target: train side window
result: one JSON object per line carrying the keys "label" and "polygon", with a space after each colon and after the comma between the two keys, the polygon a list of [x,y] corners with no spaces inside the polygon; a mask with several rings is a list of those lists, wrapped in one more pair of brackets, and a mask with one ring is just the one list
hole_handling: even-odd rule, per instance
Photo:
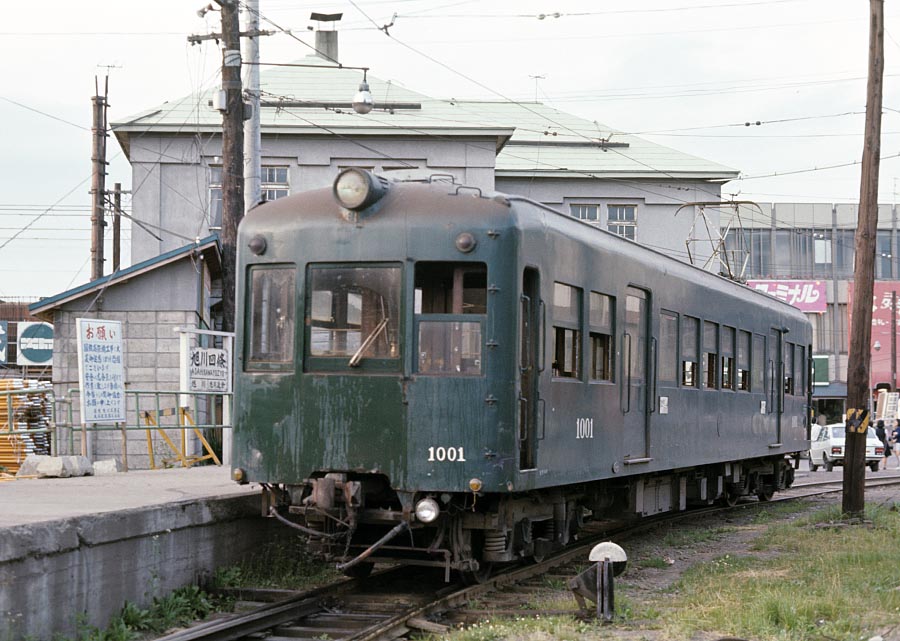
{"label": "train side window", "polygon": [[734,354],[735,328],[724,326],[722,328],[720,352],[721,364],[721,389],[735,390],[735,361]]}
{"label": "train side window", "polygon": [[688,316],[682,317],[681,338],[681,385],[684,387],[698,387],[699,383],[698,339],[699,327],[699,319]]}
{"label": "train side window", "polygon": [[794,385],[795,381],[794,376],[794,349],[795,345],[786,341],[783,341],[784,345],[783,355],[784,354],[783,366],[784,376],[784,390],[785,394],[792,395],[794,394]]}
{"label": "train side window", "polygon": [[581,296],[581,289],[560,283],[555,282],[553,295],[554,353],[552,372],[554,377],[567,378],[580,378]]}
{"label": "train side window", "polygon": [[589,320],[591,357],[590,376],[590,381],[613,381],[613,341],[614,331],[613,324],[615,299],[610,296],[591,291],[589,301]]}
{"label": "train side window", "polygon": [[736,383],[738,391],[750,391],[751,379],[750,359],[751,339],[751,335],[748,331],[738,330]]}
{"label": "train side window", "polygon": [[704,388],[711,389],[717,389],[718,360],[719,356],[718,347],[718,324],[710,321],[704,321],[703,328],[703,348],[705,371]]}
{"label": "train side window", "polygon": [[751,390],[755,393],[765,393],[765,364],[766,344],[765,346],[766,337],[761,335],[754,335],[751,359]]}
{"label": "train side window", "polygon": [[482,324],[487,311],[487,266],[483,263],[419,262],[415,268],[414,310],[416,317],[417,333],[418,373],[428,375],[475,376],[482,374]]}
{"label": "train side window", "polygon": [[660,325],[658,381],[660,385],[672,387],[676,385],[678,357],[677,351],[678,331],[678,316],[673,312],[663,310],[660,314]]}
{"label": "train side window", "polygon": [[251,267],[249,275],[249,290],[248,294],[249,306],[249,326],[247,330],[249,338],[246,366],[247,370],[262,369],[291,369],[294,357],[294,312],[296,304],[295,277],[295,267],[275,267]]}
{"label": "train side window", "polygon": [[806,382],[806,378],[804,375],[806,371],[805,366],[806,362],[805,353],[805,347],[802,345],[796,345],[795,348],[794,376],[795,380],[795,394],[801,396],[805,395],[807,386]]}

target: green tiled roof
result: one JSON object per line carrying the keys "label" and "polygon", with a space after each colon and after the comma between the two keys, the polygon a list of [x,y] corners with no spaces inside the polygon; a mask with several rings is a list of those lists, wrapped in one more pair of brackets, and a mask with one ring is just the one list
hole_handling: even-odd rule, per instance
{"label": "green tiled roof", "polygon": [[[308,66],[263,68],[260,81],[262,93],[261,126],[263,135],[422,136],[445,138],[470,137],[495,137],[497,142],[496,176],[534,176],[578,177],[579,173],[614,177],[728,180],[738,176],[737,170],[613,130],[607,125],[591,122],[540,103],[435,99],[369,75],[367,79],[377,108],[367,115],[355,114],[349,103],[363,78],[360,71],[335,68],[322,59],[311,55],[294,64],[321,65],[321,69]],[[148,132],[192,134],[198,132],[219,133],[222,117],[211,105],[215,89],[197,95],[187,96],[111,124],[115,133],[128,153],[130,136]]]}

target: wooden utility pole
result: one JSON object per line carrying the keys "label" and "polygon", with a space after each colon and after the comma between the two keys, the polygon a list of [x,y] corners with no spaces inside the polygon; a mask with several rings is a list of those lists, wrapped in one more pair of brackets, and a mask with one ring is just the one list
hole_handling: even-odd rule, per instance
{"label": "wooden utility pole", "polygon": [[849,345],[846,448],[843,475],[842,509],[846,516],[861,517],[865,509],[864,498],[866,433],[869,422],[867,404],[870,392],[870,352],[874,274],[875,243],[878,212],[878,187],[881,127],[884,29],[883,12],[883,0],[870,0],[870,36],[864,147],[862,161],[860,197],[855,245],[854,292],[852,304],[853,324]]}
{"label": "wooden utility pole", "polygon": [[106,193],[105,188],[106,166],[106,146],[107,128],[106,115],[108,91],[108,75],[105,80],[104,94],[100,96],[96,76],[95,80],[95,95],[92,99],[93,110],[92,127],[92,175],[91,188],[92,204],[91,227],[91,281],[103,277],[104,249],[104,213]]}
{"label": "wooden utility pole", "polygon": [[244,107],[242,95],[240,36],[238,0],[217,0],[221,8],[223,44],[222,88],[226,97],[223,118],[222,217],[221,236],[223,255],[222,298],[223,302],[223,331],[229,332],[234,331],[236,264],[236,246],[237,228],[244,214],[243,133]]}

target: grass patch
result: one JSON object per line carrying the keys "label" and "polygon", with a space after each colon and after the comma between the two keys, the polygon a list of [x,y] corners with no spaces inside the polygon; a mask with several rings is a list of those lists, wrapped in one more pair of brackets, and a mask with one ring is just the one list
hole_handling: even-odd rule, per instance
{"label": "grass patch", "polygon": [[638,568],[644,569],[648,568],[661,569],[668,567],[672,564],[663,557],[656,556],[637,560],[636,564]]}
{"label": "grass patch", "polygon": [[702,631],[761,640],[798,641],[813,638],[855,639],[868,638],[895,625],[900,605],[900,550],[897,543],[900,532],[900,514],[889,508],[869,506],[866,513],[867,523],[854,525],[844,523],[838,508],[822,510],[789,523],[773,525],[756,541],[756,549],[778,553],[770,558],[724,556],[689,569],[677,584],[674,597],[667,603],[661,619],[664,629],[675,638],[686,638]]}
{"label": "grass patch", "polygon": [[430,641],[496,641],[512,639],[519,641],[545,641],[549,639],[565,639],[569,641],[596,641],[602,625],[592,621],[588,622],[577,621],[568,617],[538,617],[526,617],[477,623],[446,635],[438,636],[433,635],[426,637]]}
{"label": "grass patch", "polygon": [[[176,627],[181,627],[195,621],[204,619],[215,611],[230,608],[230,602],[213,597],[196,586],[189,586],[175,590],[164,598],[154,598],[150,608],[143,609],[130,602],[126,603],[118,615],[112,619],[106,629],[102,630],[96,627],[86,624],[84,620],[79,620],[76,641],[135,641],[151,635],[157,635]],[[73,641],[67,637],[55,634],[52,641]]]}
{"label": "grass patch", "polygon": [[245,562],[236,565],[219,568],[213,578],[213,585],[218,588],[237,588],[242,587],[296,589],[306,589],[332,581],[342,576],[334,567],[309,551],[305,539],[297,537],[287,541],[271,542]]}

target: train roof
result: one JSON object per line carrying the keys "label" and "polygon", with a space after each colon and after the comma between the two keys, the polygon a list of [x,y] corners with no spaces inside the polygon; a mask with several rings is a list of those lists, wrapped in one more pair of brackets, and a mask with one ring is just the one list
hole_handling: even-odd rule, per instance
{"label": "train roof", "polygon": [[[530,216],[541,217],[535,223],[555,230],[579,242],[586,242],[619,254],[643,261],[653,260],[658,267],[686,280],[700,280],[706,286],[738,298],[754,297],[759,303],[781,309],[783,313],[805,319],[804,313],[788,303],[738,282],[672,257],[658,250],[642,245],[526,197],[498,192],[487,192],[441,179],[421,178],[409,180],[389,180],[389,190],[382,201],[372,207],[371,217],[390,216],[390,205],[400,205],[405,209],[421,209],[424,216],[439,222],[451,215],[481,220],[503,218],[507,227],[518,227]],[[256,227],[255,222],[272,221],[286,225],[325,224],[347,214],[336,200],[330,187],[295,194],[266,203],[248,212],[241,226]],[[302,201],[304,213],[298,217],[297,207]],[[468,206],[460,209],[460,198],[465,198]],[[435,197],[444,205],[434,206]]]}

